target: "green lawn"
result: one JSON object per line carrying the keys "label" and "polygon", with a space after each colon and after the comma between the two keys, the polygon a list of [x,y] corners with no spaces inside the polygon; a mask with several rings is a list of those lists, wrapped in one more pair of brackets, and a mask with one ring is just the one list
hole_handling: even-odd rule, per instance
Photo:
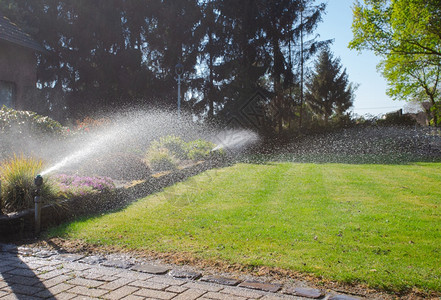
{"label": "green lawn", "polygon": [[402,291],[414,287],[426,290],[441,291],[441,163],[418,163],[406,165],[374,165],[270,163],[266,164],[238,164],[227,168],[209,171],[167,189],[163,192],[142,199],[121,211],[64,225],[52,230],[50,235],[81,239],[91,243],[118,245],[134,249],[145,249],[163,252],[189,252],[200,258],[214,259],[251,266],[268,266],[315,274],[324,278],[345,282],[366,283],[370,286],[389,290]]}

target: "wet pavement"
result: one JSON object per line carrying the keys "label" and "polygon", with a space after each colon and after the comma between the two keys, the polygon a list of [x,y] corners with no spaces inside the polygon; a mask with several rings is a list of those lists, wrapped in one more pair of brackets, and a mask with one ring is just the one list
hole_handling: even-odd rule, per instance
{"label": "wet pavement", "polygon": [[51,249],[19,247],[11,244],[0,244],[0,299],[173,299],[177,300],[206,299],[230,299],[234,300],[259,299],[265,300],[280,299],[308,299],[353,300],[362,298],[330,291],[325,291],[304,286],[289,286],[278,283],[272,283],[251,279],[242,279],[226,276],[218,276],[206,274],[202,271],[184,267],[172,266],[149,261],[136,259],[122,255],[86,255],[71,253],[62,253]]}

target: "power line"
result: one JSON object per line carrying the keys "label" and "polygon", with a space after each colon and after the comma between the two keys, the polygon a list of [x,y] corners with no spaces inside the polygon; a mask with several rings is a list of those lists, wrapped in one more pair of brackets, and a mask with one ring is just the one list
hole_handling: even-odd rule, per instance
{"label": "power line", "polygon": [[365,110],[376,109],[390,109],[401,108],[401,106],[394,106],[390,107],[378,107],[362,108],[352,108],[354,109],[361,110],[361,109]]}

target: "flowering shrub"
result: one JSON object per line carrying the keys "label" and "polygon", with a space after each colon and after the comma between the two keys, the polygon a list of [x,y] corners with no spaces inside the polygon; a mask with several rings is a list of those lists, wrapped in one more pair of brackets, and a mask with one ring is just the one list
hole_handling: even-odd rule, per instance
{"label": "flowering shrub", "polygon": [[52,179],[59,188],[62,193],[67,197],[84,196],[89,194],[93,194],[105,191],[111,191],[115,189],[115,185],[111,179],[107,177],[84,177],[76,175],[71,175],[61,174],[52,177]]}
{"label": "flowering shrub", "polygon": [[74,126],[73,133],[87,133],[93,130],[110,124],[111,123],[110,119],[105,118],[95,119],[94,119],[90,117],[87,117],[82,120],[77,120],[75,121],[76,125]]}

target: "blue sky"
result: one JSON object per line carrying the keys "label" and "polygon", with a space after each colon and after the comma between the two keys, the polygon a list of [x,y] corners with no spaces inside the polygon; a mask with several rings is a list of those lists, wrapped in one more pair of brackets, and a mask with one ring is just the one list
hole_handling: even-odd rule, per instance
{"label": "blue sky", "polygon": [[359,87],[356,93],[353,110],[354,114],[363,115],[367,114],[374,115],[380,115],[389,112],[398,110],[406,105],[406,101],[394,101],[386,95],[387,84],[381,74],[376,68],[377,65],[380,60],[370,51],[364,51],[360,53],[347,47],[352,38],[352,32],[351,28],[352,22],[352,7],[355,0],[327,0],[327,14],[323,17],[323,21],[318,27],[318,32],[320,35],[320,39],[334,39],[331,49],[335,57],[340,57],[343,67],[347,69],[347,73],[351,82],[358,83]]}

